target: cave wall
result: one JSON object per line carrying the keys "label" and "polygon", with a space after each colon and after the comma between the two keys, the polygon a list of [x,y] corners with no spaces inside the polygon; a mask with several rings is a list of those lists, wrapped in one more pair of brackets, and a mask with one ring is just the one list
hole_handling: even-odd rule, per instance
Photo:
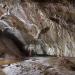
{"label": "cave wall", "polygon": [[[63,56],[75,57],[75,33],[74,35],[75,31],[75,10],[74,3],[70,2],[66,0],[66,1],[63,0],[63,2],[60,0],[55,2],[51,1],[47,1],[43,2],[43,0],[40,2],[41,1],[27,0],[21,0],[17,6],[13,6],[12,4],[10,5],[9,3],[9,8],[13,10],[10,10],[12,15],[16,17],[17,18],[19,23],[15,22],[16,25],[14,26],[16,27],[21,31],[23,36],[25,39],[26,41],[26,34],[25,36],[26,32],[28,35],[27,35],[29,39],[27,42],[28,42],[32,39],[31,38],[36,39],[40,39],[44,40],[48,48],[46,48],[47,54],[52,55],[61,56],[65,55]],[[42,34],[39,32],[43,31],[41,30],[47,27],[49,27],[49,29],[45,34],[45,32]],[[9,22],[9,19],[7,16],[8,20]],[[32,44],[31,42],[30,44]],[[12,22],[13,24],[13,21]],[[30,36],[30,39],[29,37]],[[35,46],[35,43],[34,44]]]}

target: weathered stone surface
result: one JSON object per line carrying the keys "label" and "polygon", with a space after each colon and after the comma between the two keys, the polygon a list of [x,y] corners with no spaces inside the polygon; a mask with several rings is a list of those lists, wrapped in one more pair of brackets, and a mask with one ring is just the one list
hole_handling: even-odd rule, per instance
{"label": "weathered stone surface", "polygon": [[[9,7],[6,9],[8,9],[7,13],[9,13],[9,16],[4,17],[4,19],[8,21],[8,22],[12,24],[9,25],[12,25],[13,23],[13,27],[15,27],[20,30],[24,38],[28,42],[33,39],[34,41],[34,39],[38,39],[38,38],[43,40],[48,46],[47,46],[48,48],[47,53],[51,55],[64,56],[62,55],[66,56],[75,57],[75,33],[74,35],[75,31],[75,15],[74,2],[73,4],[70,0],[70,4],[68,1],[54,1],[56,2],[52,1],[47,1],[49,2],[45,1],[45,2],[40,1],[42,2],[31,0],[24,0],[17,2],[17,3],[16,5],[16,1],[12,0],[13,1],[5,1],[4,4],[5,4]],[[45,33],[41,34],[42,29],[47,28],[45,27],[49,27],[49,30]],[[5,8],[4,10],[6,10]],[[28,37],[28,41],[27,39]],[[30,44],[32,44],[31,42]]]}
{"label": "weathered stone surface", "polygon": [[3,70],[3,72],[7,75],[75,75],[75,71],[73,71],[69,70],[64,67],[59,66],[59,68],[56,64],[55,66],[57,59],[58,58],[52,58],[54,57],[50,58],[46,57],[48,58],[44,57],[38,57],[34,58],[30,58],[29,60],[22,61],[18,63],[14,64],[9,65],[11,66],[6,66]]}

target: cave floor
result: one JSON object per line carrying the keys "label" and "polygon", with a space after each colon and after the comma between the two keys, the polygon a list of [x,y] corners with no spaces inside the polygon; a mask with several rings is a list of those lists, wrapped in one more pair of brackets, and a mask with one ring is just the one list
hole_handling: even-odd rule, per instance
{"label": "cave floor", "polygon": [[[0,74],[1,75],[75,75],[75,71],[74,70],[70,70],[66,68],[63,66],[58,66],[58,58],[56,57],[32,57],[27,60],[22,61],[8,65],[2,65],[5,67],[1,70],[6,74]],[[68,56],[68,59],[72,61],[74,64],[75,62],[75,58],[69,58]]]}

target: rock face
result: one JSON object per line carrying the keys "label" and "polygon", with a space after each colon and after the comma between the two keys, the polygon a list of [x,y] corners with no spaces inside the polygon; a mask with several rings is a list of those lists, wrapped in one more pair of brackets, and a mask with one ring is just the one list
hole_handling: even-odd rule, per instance
{"label": "rock face", "polygon": [[[8,0],[5,2],[1,2],[1,4],[5,4],[6,6],[3,10],[2,8],[1,15],[2,13],[2,12],[8,14],[5,16],[6,15],[2,15],[2,19],[6,20],[11,25],[21,31],[21,33],[23,36],[23,37],[28,45],[32,45],[33,44],[35,46],[34,49],[37,49],[35,45],[35,42],[33,43],[29,41],[36,40],[40,40],[38,39],[42,40],[41,39],[45,42],[45,45],[41,45],[41,46],[45,46],[48,48],[45,48],[45,52],[49,55],[64,56],[75,57],[75,33],[74,35],[75,31],[75,12],[74,5],[73,1],[68,0],[70,1],[65,0],[67,1],[61,0],[46,0],[48,1],[44,0],[45,1],[41,0],[42,1],[36,0],[38,1],[34,0],[18,0],[17,5],[15,1],[16,0],[12,0],[8,2]],[[46,28],[49,28],[46,30],[49,30],[45,32]],[[40,32],[44,29],[45,29],[42,33]],[[43,47],[42,51],[44,49]],[[41,49],[40,52],[41,54]]]}

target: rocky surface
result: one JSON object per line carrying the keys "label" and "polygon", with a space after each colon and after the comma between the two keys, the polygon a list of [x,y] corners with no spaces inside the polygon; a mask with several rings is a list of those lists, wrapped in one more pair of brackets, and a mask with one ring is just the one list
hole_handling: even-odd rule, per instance
{"label": "rocky surface", "polygon": [[55,57],[33,57],[28,60],[26,60],[12,64],[8,66],[6,65],[3,66],[5,67],[1,70],[7,75],[75,75],[75,71],[70,70],[66,68],[63,66],[58,66],[57,63],[57,58]]}
{"label": "rocky surface", "polygon": [[[37,53],[39,55],[44,55],[44,54],[56,56],[62,56],[75,57],[75,1],[73,0],[0,0],[0,18],[1,22],[5,23],[6,22],[8,26],[12,28],[13,32],[16,34],[20,31],[21,37],[17,36],[20,40],[22,36],[23,39],[25,40],[21,41],[25,43],[24,49],[28,50],[29,51],[29,55],[27,54],[29,56],[35,55],[36,57]],[[58,64],[57,62],[57,58],[46,58],[42,57],[40,58],[34,57],[36,58],[31,58],[28,60],[23,61],[13,64],[10,65],[3,68],[4,73],[7,75],[75,75],[75,68],[73,63],[67,60],[63,59],[59,60]],[[9,54],[15,54],[18,56],[20,55],[17,48],[13,42],[5,37],[4,36],[4,40],[0,35],[0,52],[2,51],[5,53],[9,52]],[[8,64],[9,62],[8,60],[0,63],[2,66],[3,62],[4,62]],[[1,27],[0,26],[0,31],[3,31]],[[16,33],[15,32],[15,30],[19,30]],[[12,60],[12,57],[9,59]],[[9,44],[7,44],[8,42],[9,40]],[[2,74],[2,69],[1,72]],[[5,59],[7,59],[6,57]],[[15,60],[14,61],[15,63]]]}
{"label": "rocky surface", "polygon": [[[67,1],[63,0],[46,0],[48,1],[44,0],[45,1],[41,0],[20,0],[22,1],[18,0],[9,0],[11,1],[5,0],[7,1],[1,2],[1,3],[3,7],[3,9],[1,6],[1,13],[0,11],[3,20],[7,21],[11,25],[14,27],[15,27],[20,30],[22,35],[23,35],[23,37],[28,44],[30,44],[34,45],[34,50],[37,49],[35,45],[35,41],[34,43],[31,43],[31,41],[36,39],[39,40],[37,39],[41,39],[46,43],[44,44],[48,47],[46,48],[45,49],[48,55],[65,56],[74,57],[75,55],[75,33],[74,35],[75,31],[75,11],[74,7],[75,3],[74,5],[75,2],[72,0]],[[48,30],[45,34],[46,27],[47,29],[48,27],[47,31]],[[3,16],[6,14],[7,14],[7,16]],[[40,32],[43,31],[43,33]]]}
{"label": "rocky surface", "polygon": [[[26,16],[27,16],[27,20],[33,24],[33,26],[35,25],[37,26],[39,30],[37,31],[41,31],[43,28],[48,27],[50,28],[47,32],[38,36],[39,38],[44,40],[46,44],[47,43],[49,45],[49,49],[48,53],[53,54],[51,55],[55,55],[62,56],[62,55],[67,56],[74,57],[75,41],[75,37],[74,33],[75,31],[74,16],[74,10],[75,12],[74,8],[73,3],[68,4],[70,3],[67,0],[67,3],[63,3],[66,1],[63,0],[62,2],[61,0],[53,2],[52,0],[52,2],[48,0],[48,1],[43,2],[42,0],[41,2],[38,0],[39,1],[33,0],[34,1],[30,0],[23,0],[23,4],[22,2],[21,4]],[[31,33],[33,36],[33,33],[36,34],[35,31],[32,31]]]}

